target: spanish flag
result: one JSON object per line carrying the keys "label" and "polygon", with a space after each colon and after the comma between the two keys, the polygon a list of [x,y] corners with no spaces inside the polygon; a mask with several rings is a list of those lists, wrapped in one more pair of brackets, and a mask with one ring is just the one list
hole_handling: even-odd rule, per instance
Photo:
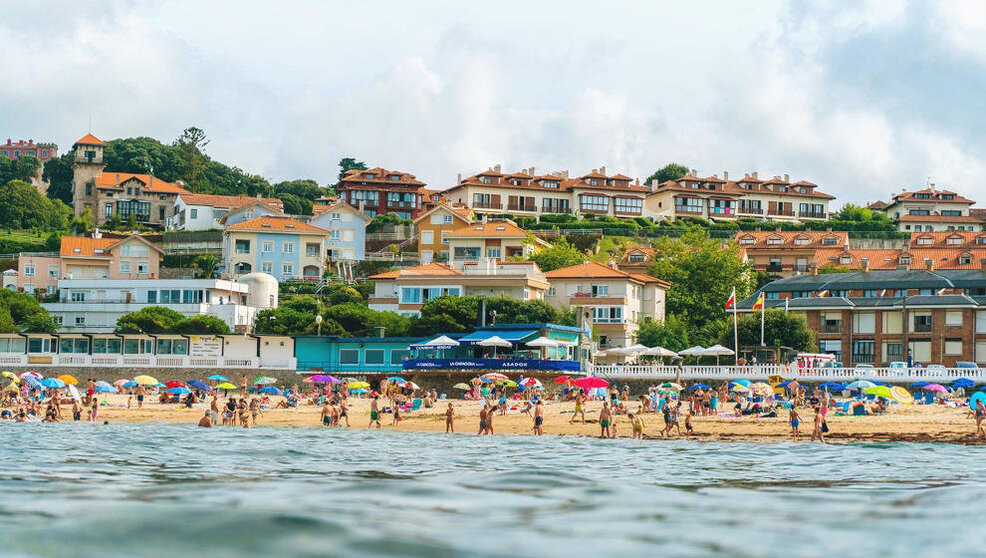
{"label": "spanish flag", "polygon": [[764,304],[764,294],[762,291],[754,304],[752,308],[754,310],[763,308]]}
{"label": "spanish flag", "polygon": [[735,287],[733,287],[731,294],[727,301],[725,305],[725,309],[728,310],[733,309],[735,304]]}

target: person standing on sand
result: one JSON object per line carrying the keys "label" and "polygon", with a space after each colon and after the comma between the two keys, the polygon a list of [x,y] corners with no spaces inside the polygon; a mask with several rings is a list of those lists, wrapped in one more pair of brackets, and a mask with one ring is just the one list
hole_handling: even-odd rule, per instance
{"label": "person standing on sand", "polygon": [[608,401],[604,401],[599,417],[599,422],[601,430],[600,438],[605,438],[610,437],[611,433],[610,425],[612,418],[612,413]]}
{"label": "person standing on sand", "polygon": [[208,428],[212,428],[213,422],[211,418],[211,411],[206,411],[203,418],[198,422],[198,427]]}
{"label": "person standing on sand", "polygon": [[631,428],[631,437],[634,439],[643,439],[643,433],[644,423],[639,414],[628,413],[628,418],[630,422]]}
{"label": "person standing on sand", "polygon": [[446,433],[454,433],[454,409],[453,404],[449,401],[448,406],[446,413]]}
{"label": "person standing on sand", "polygon": [[370,421],[368,425],[368,430],[373,426],[374,422],[379,430],[382,427],[379,418],[379,406],[378,408],[379,395],[374,394],[371,401],[370,412]]}
{"label": "person standing on sand", "polygon": [[214,393],[210,403],[210,417],[213,424],[217,423],[219,419],[219,413],[218,394]]}
{"label": "person standing on sand", "polygon": [[82,416],[82,407],[78,399],[73,399],[73,421],[80,421]]}
{"label": "person standing on sand", "polygon": [[486,419],[486,428],[487,434],[492,435],[494,434],[494,430],[493,425],[495,414],[495,408],[492,406],[490,406],[487,412]]}
{"label": "person standing on sand", "polygon": [[793,441],[798,442],[800,437],[799,426],[800,422],[798,413],[796,409],[792,403],[789,414],[790,425],[792,430]]}
{"label": "person standing on sand", "polygon": [[345,396],[345,392],[343,392],[343,398],[339,401],[340,415],[340,427],[342,419],[345,419],[345,426],[350,429],[351,426],[349,421],[348,412],[348,404]]}
{"label": "person standing on sand", "polygon": [[579,390],[575,397],[575,405],[573,415],[569,423],[574,423],[576,416],[580,414],[582,423],[585,424],[585,417],[584,406],[586,402],[586,397],[583,391]]}
{"label": "person standing on sand", "polygon": [[146,392],[144,385],[138,384],[134,391],[137,397],[137,408],[141,410]]}
{"label": "person standing on sand", "polygon": [[241,399],[245,399],[247,392],[248,380],[246,375],[241,376],[241,388],[240,393]]}
{"label": "person standing on sand", "polygon": [[332,426],[332,407],[329,401],[327,399],[322,407],[320,414],[320,419],[323,426],[328,427]]}
{"label": "person standing on sand", "polygon": [[817,439],[822,443],[826,443],[824,439],[823,425],[825,421],[824,416],[821,411],[821,407],[817,406],[813,408],[815,412],[814,421],[814,427],[811,439],[811,441],[815,441]]}
{"label": "person standing on sand", "polygon": [[979,399],[976,404],[975,417],[977,428],[977,435],[981,438],[986,438],[986,430],[983,426],[984,419],[986,419],[986,405],[984,405],[983,400]]}
{"label": "person standing on sand", "polygon": [[693,433],[693,426],[691,420],[693,413],[689,412],[685,417],[686,437],[690,437]]}
{"label": "person standing on sand", "polygon": [[544,406],[543,401],[539,399],[534,410],[534,426],[533,428],[535,435],[543,435]]}

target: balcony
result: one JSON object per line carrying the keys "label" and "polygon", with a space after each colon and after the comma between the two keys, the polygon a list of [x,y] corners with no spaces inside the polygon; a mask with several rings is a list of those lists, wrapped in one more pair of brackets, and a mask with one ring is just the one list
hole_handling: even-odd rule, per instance
{"label": "balcony", "polygon": [[620,306],[624,306],[628,303],[626,298],[618,295],[598,295],[594,296],[589,293],[577,293],[570,297],[569,306],[587,306],[591,305]]}
{"label": "balcony", "polygon": [[821,333],[832,334],[836,334],[841,333],[841,322],[834,323],[823,323],[821,329]]}
{"label": "balcony", "polygon": [[915,323],[912,329],[912,333],[931,333],[932,329],[931,324]]}
{"label": "balcony", "polygon": [[700,215],[704,212],[702,208],[689,207],[681,206],[675,206],[675,212],[680,214],[695,215]]}
{"label": "balcony", "polygon": [[741,207],[737,209],[737,214],[742,215],[759,216],[763,217],[764,213],[763,209],[759,207],[754,207],[750,208],[741,206]]}
{"label": "balcony", "polygon": [[794,217],[796,213],[792,210],[780,209],[768,209],[768,216],[775,216]]}
{"label": "balcony", "polygon": [[502,210],[502,204],[498,203],[494,204],[490,202],[474,202],[472,206],[473,209],[487,209]]}
{"label": "balcony", "polygon": [[780,273],[784,271],[784,267],[783,264],[768,264],[765,269],[766,272],[771,273]]}
{"label": "balcony", "polygon": [[508,204],[507,210],[510,211],[536,212],[536,205]]}
{"label": "balcony", "polygon": [[541,213],[558,214],[570,214],[570,207],[559,207],[547,206],[542,208]]}
{"label": "balcony", "polygon": [[799,215],[800,218],[811,219],[819,219],[823,220],[828,218],[827,212],[808,212],[800,212]]}

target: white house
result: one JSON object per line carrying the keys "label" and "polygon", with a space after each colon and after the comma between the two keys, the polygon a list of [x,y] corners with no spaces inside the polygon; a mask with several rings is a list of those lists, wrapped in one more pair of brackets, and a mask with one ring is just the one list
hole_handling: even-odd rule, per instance
{"label": "white house", "polygon": [[217,229],[223,228],[220,219],[231,211],[249,205],[255,202],[259,202],[278,212],[283,210],[283,204],[280,199],[243,196],[235,196],[191,193],[185,193],[179,195],[176,199],[174,207],[174,215],[168,219],[168,230],[186,230],[191,231]]}
{"label": "white house", "polygon": [[345,201],[337,201],[309,219],[307,223],[330,232],[326,242],[326,257],[331,261],[363,260],[365,252],[365,228],[371,218]]}

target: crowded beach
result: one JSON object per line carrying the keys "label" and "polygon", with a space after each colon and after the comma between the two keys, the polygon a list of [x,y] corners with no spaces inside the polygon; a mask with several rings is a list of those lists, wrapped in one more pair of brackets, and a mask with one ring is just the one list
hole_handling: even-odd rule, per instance
{"label": "crowded beach", "polygon": [[186,381],[161,381],[148,375],[108,382],[89,379],[82,381],[68,374],[46,378],[38,372],[15,374],[6,370],[0,406],[0,420],[15,422],[164,422],[195,423],[202,427],[316,426],[325,428],[380,429],[477,434],[546,434],[592,436],[604,438],[842,442],[865,441],[936,441],[972,444],[986,442],[986,388],[977,389],[972,380],[960,378],[946,385],[924,382],[903,386],[862,380],[848,383],[830,382],[809,385],[776,377],[764,382],[740,378],[718,384],[658,382],[635,389],[595,376],[511,377],[494,371],[454,385],[452,394],[397,376],[374,380],[318,374],[289,385],[278,385],[274,377],[230,379],[219,374]]}

